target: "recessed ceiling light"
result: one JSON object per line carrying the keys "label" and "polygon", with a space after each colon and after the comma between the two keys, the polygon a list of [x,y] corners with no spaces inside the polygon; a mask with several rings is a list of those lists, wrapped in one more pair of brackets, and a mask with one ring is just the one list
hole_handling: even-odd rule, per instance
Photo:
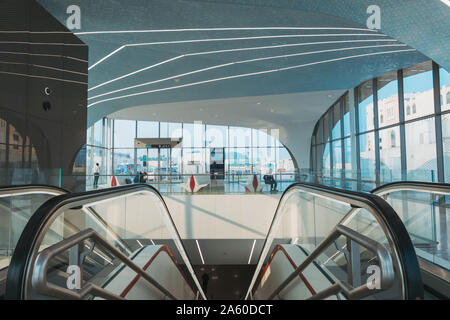
{"label": "recessed ceiling light", "polygon": [[261,102],[258,102],[255,104],[260,105],[261,105]]}
{"label": "recessed ceiling light", "polygon": [[332,94],[328,94],[328,98],[332,98],[334,96]]}
{"label": "recessed ceiling light", "polygon": [[180,82],[180,78],[176,78],[173,80],[177,83]]}

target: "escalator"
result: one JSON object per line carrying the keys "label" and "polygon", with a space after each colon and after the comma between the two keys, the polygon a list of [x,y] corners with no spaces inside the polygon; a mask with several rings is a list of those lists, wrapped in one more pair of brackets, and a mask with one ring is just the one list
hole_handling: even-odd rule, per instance
{"label": "escalator", "polygon": [[372,193],[383,197],[395,210],[403,222],[411,238],[418,257],[426,293],[431,298],[446,299],[450,299],[450,241],[449,237],[450,219],[450,184],[446,184],[423,182],[404,181],[387,184],[373,190]]}
{"label": "escalator", "polygon": [[10,261],[20,236],[33,213],[45,202],[51,198],[60,195],[69,193],[67,191],[56,187],[40,185],[27,185],[23,186],[14,186],[0,187],[0,297],[4,297],[7,273]]}
{"label": "escalator", "polygon": [[408,233],[401,220],[392,207],[380,197],[372,194],[350,191],[306,183],[297,183],[290,186],[282,196],[270,228],[251,283],[245,298],[254,300],[281,299],[285,300],[318,299],[365,299],[369,300],[388,299],[423,299],[423,288],[419,266],[414,248]]}
{"label": "escalator", "polygon": [[[6,285],[5,299],[181,299],[185,300],[206,299],[167,207],[158,191],[147,185],[130,185],[81,193],[53,195],[40,205],[24,227],[11,258]],[[349,191],[306,183],[296,183],[287,189],[280,200],[257,264],[246,299],[424,299],[422,277],[415,249],[407,228],[387,200],[373,194]]]}
{"label": "escalator", "polygon": [[108,189],[62,195],[50,198],[38,208],[27,223],[18,241],[11,260],[7,278],[5,299],[136,299],[146,300],[181,299],[185,300],[206,299],[204,295],[172,219],[163,199],[157,190],[147,185],[130,185]]}

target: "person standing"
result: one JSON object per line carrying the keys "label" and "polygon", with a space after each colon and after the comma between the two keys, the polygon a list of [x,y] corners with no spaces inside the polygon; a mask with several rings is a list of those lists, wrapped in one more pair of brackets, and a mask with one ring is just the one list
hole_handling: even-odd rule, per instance
{"label": "person standing", "polygon": [[202,289],[206,296],[207,293],[207,290],[208,286],[209,278],[208,274],[206,272],[202,275],[201,280],[202,278]]}
{"label": "person standing", "polygon": [[98,187],[98,182],[100,174],[100,170],[99,163],[95,163],[97,164],[95,165],[93,170],[94,174],[94,186],[93,184],[94,189],[97,189]]}

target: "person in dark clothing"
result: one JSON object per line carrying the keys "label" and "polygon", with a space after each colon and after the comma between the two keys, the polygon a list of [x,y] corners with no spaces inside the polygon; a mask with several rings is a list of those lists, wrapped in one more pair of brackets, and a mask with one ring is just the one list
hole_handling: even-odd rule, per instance
{"label": "person in dark clothing", "polygon": [[207,289],[209,280],[209,277],[207,273],[206,272],[202,275],[201,279],[202,277],[202,288],[205,294],[207,293]]}
{"label": "person in dark clothing", "polygon": [[271,169],[268,175],[264,175],[263,180],[264,178],[265,184],[270,184],[271,188],[270,192],[271,191],[277,191],[277,183],[272,174],[272,170]]}
{"label": "person in dark clothing", "polygon": [[96,164],[93,170],[94,172],[94,186],[93,184],[94,189],[97,189],[98,188],[98,184],[100,173],[99,163],[96,163]]}
{"label": "person in dark clothing", "polygon": [[140,181],[141,172],[138,172],[136,176],[134,177],[133,182],[135,183],[139,183]]}

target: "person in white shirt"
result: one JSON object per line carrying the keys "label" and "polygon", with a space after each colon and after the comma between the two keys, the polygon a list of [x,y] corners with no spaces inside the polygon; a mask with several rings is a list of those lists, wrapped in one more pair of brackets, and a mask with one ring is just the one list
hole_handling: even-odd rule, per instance
{"label": "person in white shirt", "polygon": [[94,175],[94,189],[97,189],[98,187],[98,182],[100,174],[99,162],[98,164],[97,162],[93,169]]}

